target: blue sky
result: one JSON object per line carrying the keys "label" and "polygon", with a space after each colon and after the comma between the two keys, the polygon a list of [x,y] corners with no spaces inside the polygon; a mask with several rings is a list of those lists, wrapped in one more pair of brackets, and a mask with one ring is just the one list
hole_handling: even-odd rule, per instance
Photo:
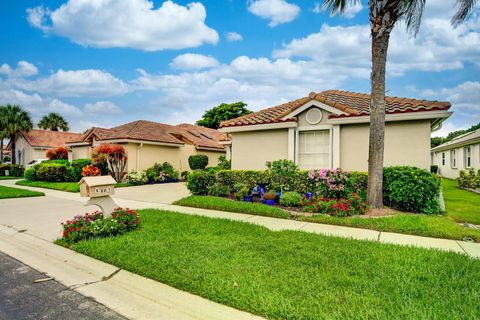
{"label": "blue sky", "polygon": [[[224,102],[245,101],[253,111],[305,96],[312,91],[340,89],[362,92],[369,92],[370,52],[368,13],[363,0],[359,5],[349,7],[343,16],[331,16],[321,8],[322,2],[291,0],[219,0],[201,1],[91,0],[33,1],[2,1],[0,5],[0,44],[0,103],[17,103],[29,110],[35,121],[48,112],[59,112],[67,118],[73,130],[82,131],[92,126],[109,127],[140,118],[167,123],[195,122],[206,109]],[[451,101],[454,114],[436,136],[480,122],[480,27],[477,7],[466,23],[454,29],[450,24],[454,1],[431,1],[427,2],[421,30],[415,39],[405,31],[402,21],[392,33],[387,72],[388,95]]]}

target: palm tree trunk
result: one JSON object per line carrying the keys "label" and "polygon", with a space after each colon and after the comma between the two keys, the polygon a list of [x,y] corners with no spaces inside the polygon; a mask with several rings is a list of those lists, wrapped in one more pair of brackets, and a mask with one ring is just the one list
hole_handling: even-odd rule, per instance
{"label": "palm tree trunk", "polygon": [[10,136],[11,155],[11,162],[12,164],[16,164],[16,153],[15,138],[15,134],[14,136]]}
{"label": "palm tree trunk", "polygon": [[3,146],[4,148],[3,138],[0,137],[0,164],[3,163],[4,154],[3,153]]}
{"label": "palm tree trunk", "polygon": [[371,105],[370,128],[369,145],[368,178],[367,203],[373,208],[383,208],[383,172],[384,150],[385,122],[385,83],[386,63],[390,32],[386,30],[379,32],[375,31],[375,27],[372,27],[372,63],[371,86]]}

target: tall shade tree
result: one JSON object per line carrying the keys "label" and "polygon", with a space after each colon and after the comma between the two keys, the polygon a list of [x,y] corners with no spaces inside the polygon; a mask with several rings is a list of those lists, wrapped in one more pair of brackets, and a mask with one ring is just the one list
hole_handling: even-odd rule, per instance
{"label": "tall shade tree", "polygon": [[246,108],[247,104],[243,102],[236,102],[228,104],[223,103],[213,108],[206,111],[201,119],[196,122],[197,125],[215,129],[219,128],[221,122],[252,113],[252,111]]}
{"label": "tall shade tree", "polygon": [[3,112],[2,117],[2,124],[7,134],[10,141],[11,151],[11,156],[12,164],[16,164],[16,148],[15,143],[16,139],[20,132],[24,131],[29,132],[33,127],[32,121],[28,112],[23,110],[20,106],[16,105],[6,105]]}
{"label": "tall shade tree", "polygon": [[[371,81],[370,125],[369,146],[367,203],[374,208],[383,208],[383,172],[385,125],[385,80],[387,56],[390,34],[396,24],[401,18],[405,18],[407,29],[416,35],[419,29],[426,0],[369,0],[369,12],[372,62]],[[452,19],[452,24],[457,25],[463,22],[475,5],[476,0],[457,0],[457,10]],[[338,12],[343,13],[348,6],[360,2],[359,0],[324,0],[324,5],[334,14]]]}
{"label": "tall shade tree", "polygon": [[38,124],[38,127],[42,129],[56,131],[62,130],[63,131],[69,131],[69,128],[68,123],[60,114],[56,113],[49,113],[42,118]]}

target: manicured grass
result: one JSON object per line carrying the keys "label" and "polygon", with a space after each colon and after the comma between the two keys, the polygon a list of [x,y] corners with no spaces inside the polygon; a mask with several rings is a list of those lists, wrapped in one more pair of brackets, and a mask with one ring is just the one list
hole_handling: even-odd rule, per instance
{"label": "manicured grass", "polygon": [[10,187],[0,186],[0,199],[17,198],[25,197],[29,197],[44,196],[44,193],[33,191],[16,188]]}
{"label": "manicured grass", "polygon": [[[21,180],[16,182],[17,185],[36,187],[56,190],[70,192],[80,192],[79,186],[77,182],[55,182],[39,181]],[[118,183],[114,186],[117,188],[132,186],[128,183]]]}
{"label": "manicured grass", "polygon": [[[312,217],[295,217],[295,219],[311,222],[344,226],[423,236],[459,240],[471,239],[480,243],[480,230],[465,227],[457,224],[455,220],[466,221],[473,223],[480,219],[480,196],[471,192],[459,189],[451,185],[452,180],[444,180],[443,190],[446,204],[447,214],[443,216],[419,214],[400,214],[392,217],[374,218],[362,218],[358,217],[344,218],[331,217],[326,215],[316,215]],[[279,218],[292,218],[289,213],[281,209],[257,203],[250,203],[209,196],[189,196],[178,201],[174,204],[185,206],[258,215],[269,216]],[[457,217],[465,217],[463,220]]]}
{"label": "manicured grass", "polygon": [[293,231],[273,232],[263,227],[241,222],[187,215],[151,209],[140,211],[142,224],[141,229],[121,236],[86,241],[73,245],[73,249],[116,266],[227,305],[273,319],[480,319],[480,261],[454,253],[338,238]]}
{"label": "manicured grass", "polygon": [[0,180],[8,180],[17,179],[21,179],[24,177],[20,177],[6,176],[0,176]]}
{"label": "manicured grass", "polygon": [[252,203],[232,200],[220,197],[206,196],[188,196],[173,203],[182,206],[202,208],[207,209],[242,213],[265,216],[281,218],[289,218],[290,214],[284,210],[274,207],[259,203]]}
{"label": "manicured grass", "polygon": [[462,222],[466,222],[480,225],[480,195],[473,192],[458,188],[455,180],[443,179],[442,182],[445,203],[447,215],[457,221]]}

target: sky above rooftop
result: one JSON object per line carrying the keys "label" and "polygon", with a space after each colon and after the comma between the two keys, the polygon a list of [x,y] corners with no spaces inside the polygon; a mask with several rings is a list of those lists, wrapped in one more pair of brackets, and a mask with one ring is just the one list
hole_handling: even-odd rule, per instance
{"label": "sky above rooftop", "polygon": [[[199,1],[93,0],[1,1],[0,6],[0,44],[0,103],[18,103],[30,112],[35,122],[47,112],[58,112],[65,116],[73,131],[82,131],[92,126],[108,127],[139,119],[175,124],[185,122],[193,123],[200,118],[204,111],[223,102],[245,101],[250,109],[257,110],[306,96],[309,92],[336,89],[364,92],[370,91],[370,41],[366,1],[348,8],[343,16],[332,16],[322,8],[322,2],[291,0],[211,0]],[[453,130],[467,127],[480,121],[480,27],[478,6],[464,24],[454,29],[450,23],[455,1],[428,0],[418,36],[412,38],[400,21],[391,37],[387,70],[387,95],[451,101],[454,114],[435,135],[443,135]]]}

